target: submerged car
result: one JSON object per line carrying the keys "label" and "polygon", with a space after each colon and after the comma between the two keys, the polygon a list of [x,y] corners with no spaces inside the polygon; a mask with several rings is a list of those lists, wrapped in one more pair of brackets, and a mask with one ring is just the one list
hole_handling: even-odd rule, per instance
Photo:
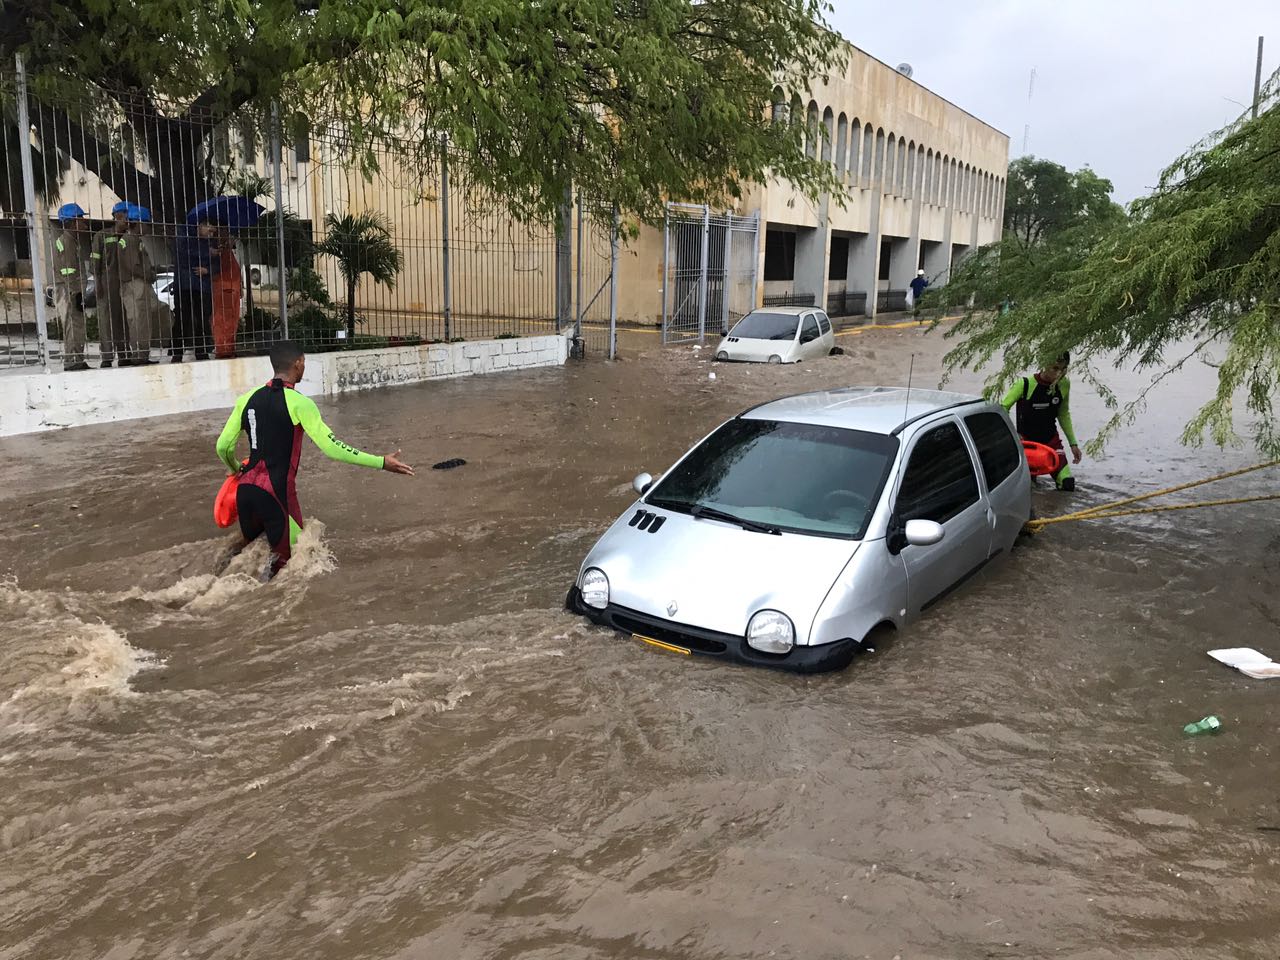
{"label": "submerged car", "polygon": [[774,307],[754,310],[744,316],[720,342],[715,353],[716,360],[779,363],[793,363],[829,355],[836,344],[830,320],[824,311],[811,307]]}
{"label": "submerged car", "polygon": [[634,482],[641,499],[618,519],[588,553],[566,601],[570,610],[664,650],[802,672],[842,669],[875,631],[899,627],[944,597],[1013,545],[1030,513],[1030,485],[1024,454],[1004,408],[979,398],[946,392],[877,387],[842,389],[784,398],[751,409],[718,427],[656,481],[642,473]]}

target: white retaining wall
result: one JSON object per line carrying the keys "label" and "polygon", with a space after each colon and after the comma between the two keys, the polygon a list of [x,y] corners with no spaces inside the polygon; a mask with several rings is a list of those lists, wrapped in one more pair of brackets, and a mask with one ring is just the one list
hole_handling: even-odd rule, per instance
{"label": "white retaining wall", "polygon": [[[209,409],[229,408],[240,394],[271,379],[270,363],[265,356],[173,364],[163,361],[152,366],[75,372],[20,371],[0,376],[0,436]],[[568,341],[560,335],[342,352],[308,354],[306,376],[297,389],[310,396],[334,395],[349,391],[481,374],[562,365],[568,356]]]}

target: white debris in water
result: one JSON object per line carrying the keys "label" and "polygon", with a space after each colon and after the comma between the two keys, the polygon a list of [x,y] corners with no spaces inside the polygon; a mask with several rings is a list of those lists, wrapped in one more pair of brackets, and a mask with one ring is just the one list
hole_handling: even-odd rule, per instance
{"label": "white debris in water", "polygon": [[708,374],[708,380],[716,380],[718,375],[713,371]]}

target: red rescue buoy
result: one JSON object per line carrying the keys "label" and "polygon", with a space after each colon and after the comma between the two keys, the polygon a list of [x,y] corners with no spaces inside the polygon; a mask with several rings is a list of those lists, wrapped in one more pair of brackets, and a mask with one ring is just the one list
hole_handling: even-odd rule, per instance
{"label": "red rescue buoy", "polygon": [[[217,526],[221,528],[228,528],[237,522],[238,518],[237,495],[240,478],[238,473],[226,478],[216,496],[214,506],[214,519]],[[244,460],[242,464],[247,465],[248,461]]]}
{"label": "red rescue buoy", "polygon": [[1022,443],[1031,476],[1056,475],[1068,463],[1064,453],[1047,445],[1024,439]]}

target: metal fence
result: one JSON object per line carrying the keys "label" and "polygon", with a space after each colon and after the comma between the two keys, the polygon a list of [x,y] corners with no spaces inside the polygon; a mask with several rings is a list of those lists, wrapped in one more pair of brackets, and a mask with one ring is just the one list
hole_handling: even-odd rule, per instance
{"label": "metal fence", "polygon": [[[393,142],[358,150],[341,125],[316,128],[280,109],[223,116],[202,107],[164,107],[124,96],[45,101],[29,94],[19,72],[0,79],[4,139],[0,165],[0,365],[125,365],[263,353],[286,335],[313,352],[561,332],[573,338],[576,355],[613,355],[618,229],[614,211],[580,200],[556,224],[524,224],[505,213],[501,199],[466,181],[458,155],[441,142],[430,163],[411,161],[422,153]],[[59,211],[72,203],[85,215],[59,218]]]}
{"label": "metal fence", "polygon": [[724,334],[744,315],[755,307],[756,277],[761,236],[759,215],[711,214],[709,207],[670,203],[667,207],[664,230],[662,330],[664,343],[683,342]]}

